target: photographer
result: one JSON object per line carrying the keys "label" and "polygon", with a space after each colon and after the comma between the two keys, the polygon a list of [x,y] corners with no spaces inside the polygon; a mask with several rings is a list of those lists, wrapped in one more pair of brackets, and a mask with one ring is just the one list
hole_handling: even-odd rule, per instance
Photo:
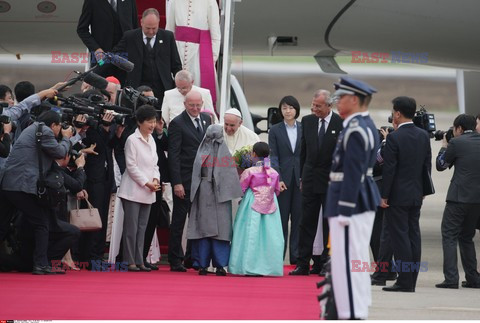
{"label": "photographer", "polygon": [[[25,129],[18,139],[6,163],[1,188],[6,199],[22,212],[33,228],[35,240],[35,249],[33,257],[33,274],[52,274],[51,268],[48,263],[47,254],[49,235],[49,223],[50,209],[41,205],[38,200],[36,184],[39,178],[39,153],[42,160],[44,175],[50,170],[55,159],[64,157],[70,149],[71,144],[69,140],[73,133],[71,127],[62,130],[60,115],[53,111],[46,111],[39,116],[37,121]],[[37,151],[36,135],[40,121],[46,124],[42,127],[41,144],[41,152]],[[61,133],[63,138],[59,143],[56,138]]]}
{"label": "photographer", "polygon": [[439,288],[449,288],[458,289],[459,277],[457,265],[457,242],[460,248],[461,260],[465,272],[466,282],[462,282],[462,287],[480,288],[480,275],[477,270],[477,265],[475,247],[473,240],[476,225],[479,219],[480,199],[480,173],[477,168],[480,163],[480,134],[475,132],[476,122],[475,117],[463,114],[455,118],[453,125],[453,137],[448,143],[444,135],[443,143],[436,160],[436,165],[438,172],[455,166],[455,168],[446,198],[446,205],[444,210],[441,228],[444,260],[443,264],[444,282],[435,285]]}
{"label": "photographer", "polygon": [[[95,129],[91,127],[87,130],[85,139],[81,141],[87,146],[95,145],[95,154],[89,154],[86,159],[85,171],[87,176],[86,189],[90,198],[89,200],[94,207],[98,209],[102,222],[102,230],[95,232],[82,232],[79,245],[79,260],[82,261],[101,260],[103,257],[105,245],[108,213],[111,194],[115,187],[112,151],[114,145],[115,129],[115,125],[111,123],[115,116],[109,112],[105,112],[102,117],[101,124]],[[84,93],[86,97],[99,92],[95,90],[90,90]]]}

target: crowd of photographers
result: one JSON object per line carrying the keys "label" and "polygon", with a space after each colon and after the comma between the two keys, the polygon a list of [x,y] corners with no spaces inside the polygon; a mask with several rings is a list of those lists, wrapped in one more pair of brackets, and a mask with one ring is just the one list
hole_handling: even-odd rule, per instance
{"label": "crowd of photographers", "polygon": [[[82,84],[81,92],[64,99],[58,89],[64,88],[64,83],[57,84],[51,88],[36,93],[33,84],[29,82],[21,82],[16,85],[14,93],[8,86],[0,85],[0,99],[2,110],[0,114],[0,210],[0,270],[31,271],[35,274],[64,273],[63,269],[51,267],[52,261],[66,260],[70,267],[74,267],[73,260],[63,257],[70,249],[76,262],[90,263],[102,260],[104,254],[110,198],[116,187],[114,172],[114,158],[122,174],[125,169],[124,145],[127,137],[135,131],[135,122],[132,111],[133,105],[147,103],[159,107],[149,88],[141,87],[140,92],[130,87],[121,93],[119,80],[110,76],[105,84],[99,90],[86,83]],[[102,230],[93,232],[80,232],[78,228],[69,223],[69,205],[85,198],[99,211],[102,222]],[[49,175],[63,187],[55,192],[63,192],[56,203],[57,197],[48,196],[48,203],[43,203],[39,186],[48,186]],[[123,107],[115,104],[123,96]]]}

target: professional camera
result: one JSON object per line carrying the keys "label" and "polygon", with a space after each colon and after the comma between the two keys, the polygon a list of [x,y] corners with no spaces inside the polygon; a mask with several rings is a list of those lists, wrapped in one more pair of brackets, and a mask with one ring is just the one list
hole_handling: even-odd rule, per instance
{"label": "professional camera", "polygon": [[121,105],[134,110],[138,107],[142,105],[149,105],[153,106],[156,110],[161,110],[161,105],[159,101],[156,97],[149,97],[142,95],[140,91],[138,91],[131,87],[125,87],[122,91],[119,96],[119,101]]}
{"label": "professional camera", "polygon": [[[0,108],[0,135],[3,135],[4,133],[4,124],[12,123],[10,117],[2,114],[3,112],[4,104],[2,101]],[[8,103],[5,103],[7,106],[8,108]]]}
{"label": "professional camera", "polygon": [[388,133],[392,133],[394,130],[394,128],[390,126],[381,126],[379,130],[378,129],[379,137],[382,139],[380,140],[385,140],[385,138],[380,130],[381,129],[387,132]]}
{"label": "professional camera", "polygon": [[444,135],[446,134],[446,136],[445,136],[448,143],[454,136],[453,131],[453,127],[451,127],[446,131],[439,130],[435,131],[434,136],[435,140],[438,141],[443,140]]}

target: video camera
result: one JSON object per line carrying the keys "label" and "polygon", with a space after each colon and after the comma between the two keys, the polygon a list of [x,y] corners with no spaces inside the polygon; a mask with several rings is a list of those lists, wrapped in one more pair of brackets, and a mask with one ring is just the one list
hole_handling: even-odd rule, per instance
{"label": "video camera", "polygon": [[437,130],[434,134],[435,141],[438,141],[443,140],[444,134],[448,143],[454,136],[453,131],[453,127],[450,127],[447,131]]}
{"label": "video camera", "polygon": [[119,101],[121,105],[131,109],[135,112],[136,108],[142,105],[151,105],[157,110],[161,111],[161,105],[159,100],[155,97],[148,97],[144,95],[139,91],[133,88],[128,86],[128,87],[123,88],[119,96]]}
{"label": "video camera", "polygon": [[[93,128],[98,127],[98,124],[109,125],[103,119],[103,117],[108,111],[114,115],[112,122],[118,125],[125,125],[127,119],[133,116],[133,111],[130,109],[115,105],[105,104],[102,96],[98,95],[91,95],[87,98],[72,96],[65,98],[58,96],[54,98],[53,102],[57,104],[56,105],[52,103],[52,101],[44,101],[41,105],[31,108],[31,117],[33,122],[43,111],[53,110],[60,114],[63,129],[67,129],[70,125],[79,128],[87,125]],[[80,122],[76,120],[78,115],[86,115],[86,122]]]}

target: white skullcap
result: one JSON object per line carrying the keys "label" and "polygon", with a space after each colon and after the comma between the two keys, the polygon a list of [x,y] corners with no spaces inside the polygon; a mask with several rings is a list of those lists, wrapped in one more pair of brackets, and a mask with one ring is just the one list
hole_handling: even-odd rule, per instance
{"label": "white skullcap", "polygon": [[242,119],[242,116],[239,110],[234,108],[231,108],[227,110],[226,109],[225,114],[229,114],[234,115]]}

